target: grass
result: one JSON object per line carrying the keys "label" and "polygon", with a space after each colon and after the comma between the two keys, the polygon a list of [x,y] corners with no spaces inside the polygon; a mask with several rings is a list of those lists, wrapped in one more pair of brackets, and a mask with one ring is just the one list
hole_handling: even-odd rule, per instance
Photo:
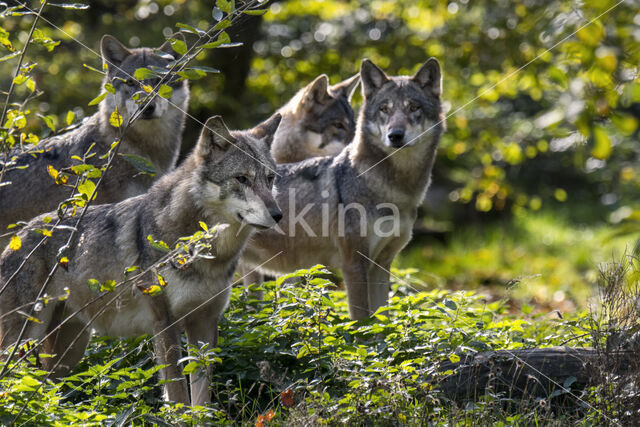
{"label": "grass", "polygon": [[576,224],[555,212],[525,212],[505,222],[481,226],[476,225],[454,230],[446,243],[434,241],[416,241],[398,257],[395,265],[399,268],[415,268],[417,276],[432,288],[445,289],[472,289],[498,299],[504,298],[517,307],[529,305],[540,311],[558,310],[564,312],[587,308],[587,303],[594,294],[598,265],[620,256],[632,242],[630,236],[612,237],[611,227],[605,224]]}
{"label": "grass", "polygon": [[[147,338],[125,341],[95,337],[85,358],[70,377],[55,383],[43,380],[44,373],[27,364],[18,366],[12,375],[0,380],[4,392],[0,421],[8,424],[22,407],[27,406],[16,424],[58,425],[77,424],[173,424],[177,422],[252,425],[399,425],[449,424],[453,423],[509,425],[536,417],[542,420],[562,422],[575,418],[575,414],[552,412],[553,398],[543,404],[533,401],[519,405],[517,411],[503,408],[504,396],[489,393],[474,404],[458,406],[437,392],[438,377],[448,374],[437,371],[439,363],[447,360],[456,361],[467,352],[558,345],[573,337],[573,345],[580,346],[589,343],[583,332],[588,326],[586,313],[577,313],[560,320],[530,313],[510,314],[503,301],[491,301],[472,291],[456,292],[437,290],[416,292],[413,285],[425,285],[406,271],[394,269],[394,276],[404,279],[396,283],[388,311],[378,313],[373,319],[355,322],[348,319],[345,292],[329,290],[329,283],[319,276],[321,269],[310,269],[297,273],[299,285],[281,281],[264,283],[265,300],[256,300],[246,288],[234,288],[230,305],[221,324],[219,349],[201,349],[199,359],[214,364],[213,401],[210,407],[193,410],[163,402],[151,356],[151,349]],[[580,410],[580,420],[592,417],[588,410]]]}

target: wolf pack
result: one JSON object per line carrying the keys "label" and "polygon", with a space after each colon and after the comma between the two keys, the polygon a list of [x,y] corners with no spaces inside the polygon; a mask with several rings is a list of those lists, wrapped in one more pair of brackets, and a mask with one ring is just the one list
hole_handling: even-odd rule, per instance
{"label": "wolf pack", "polygon": [[[161,84],[159,75],[141,81],[133,77],[138,68],[169,70],[180,58],[168,42],[157,48],[128,48],[109,34],[101,39],[101,52],[106,68],[103,89],[111,88],[95,113],[75,129],[41,140],[34,150],[0,153],[0,339],[4,362],[25,351],[39,354],[38,363],[54,377],[65,376],[82,358],[92,333],[124,337],[152,334],[155,360],[163,365],[164,399],[196,406],[210,403],[210,368],[200,368],[185,378],[181,369],[183,331],[189,345],[217,347],[219,320],[228,304],[235,276],[239,270],[245,283],[260,282],[262,274],[280,274],[320,264],[343,274],[351,319],[366,319],[387,303],[390,290],[390,269],[393,259],[411,239],[413,224],[427,191],[439,141],[445,129],[441,102],[442,76],[439,62],[431,57],[411,76],[390,76],[368,59],[362,59],[359,73],[333,86],[326,75],[319,75],[265,121],[248,130],[230,131],[220,115],[208,118],[192,151],[178,164],[182,135],[188,114],[189,90],[187,81],[176,78],[165,81],[172,89],[170,98],[155,96],[143,104],[135,99],[141,88]],[[70,170],[74,164],[110,160],[87,209],[82,212],[65,202],[78,190],[53,179],[50,171]],[[210,238],[205,255],[183,243],[205,229]],[[189,248],[190,262],[168,261],[166,249],[180,246]],[[129,156],[146,159],[156,175],[141,173]],[[357,117],[349,101],[360,83],[363,98]],[[113,122],[114,110],[120,115],[126,131]],[[118,155],[112,156],[114,141],[118,141]]]}

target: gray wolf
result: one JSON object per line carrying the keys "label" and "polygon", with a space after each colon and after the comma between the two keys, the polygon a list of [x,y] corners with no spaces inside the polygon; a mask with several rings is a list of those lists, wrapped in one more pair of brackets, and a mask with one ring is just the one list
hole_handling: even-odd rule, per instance
{"label": "gray wolf", "polygon": [[[232,277],[242,249],[253,229],[273,227],[282,215],[271,192],[276,167],[269,153],[269,145],[280,120],[277,114],[251,130],[229,132],[219,116],[212,117],[206,123],[195,149],[181,165],[158,180],[147,193],[117,203],[91,206],[79,227],[76,243],[68,249],[66,269],[57,269],[45,292],[51,296],[64,295],[66,287],[70,293],[65,301],[52,300],[34,314],[40,322],[28,322],[23,338],[40,339],[51,332],[49,352],[56,357],[41,359],[45,368],[51,371],[58,362],[63,366],[54,374],[63,375],[81,359],[90,336],[87,326],[99,334],[124,337],[155,333],[154,341],[158,363],[169,365],[161,371],[163,378],[175,380],[164,385],[167,400],[189,403],[187,383],[178,366],[180,355],[180,331],[185,330],[189,344],[207,343],[212,349],[217,343],[217,320],[228,304]],[[26,318],[14,310],[18,307],[33,307],[45,279],[56,262],[58,250],[68,239],[68,230],[47,225],[41,214],[18,233],[24,246],[16,252],[7,247],[0,258],[0,288],[6,287],[0,298],[0,344],[4,349],[16,342]],[[201,229],[200,220],[209,226],[228,224],[220,227],[208,253],[189,247],[189,253],[202,252],[190,263],[169,262],[156,268],[166,284],[158,295],[143,292],[153,283],[162,283],[152,271],[133,283],[125,282],[127,268],[135,264],[144,272],[165,255],[148,240],[149,235],[173,248],[182,236],[191,236]],[[191,399],[193,406],[209,403],[209,375],[201,370],[191,375]],[[51,229],[52,235],[48,242],[37,249],[13,281],[7,281],[41,238],[33,229]],[[123,285],[110,292],[101,293],[87,286],[90,281],[102,284],[111,279]],[[77,219],[67,216],[62,225],[73,226]]]}
{"label": "gray wolf", "polygon": [[275,185],[276,199],[285,216],[276,229],[253,234],[241,261],[248,266],[256,266],[283,250],[260,269],[265,273],[278,274],[318,264],[341,269],[347,290],[350,316],[355,319],[365,318],[387,303],[389,290],[389,269],[395,256],[410,240],[418,208],[425,197],[440,138],[445,128],[441,106],[442,79],[440,66],[436,58],[431,58],[412,76],[389,77],[369,60],[363,60],[360,73],[364,100],[359,113],[354,141],[335,157],[319,157],[293,164],[278,165],[278,175]]}
{"label": "gray wolf", "polygon": [[[7,154],[4,172],[0,162],[0,177],[5,185],[0,186],[0,235],[6,232],[7,226],[21,220],[28,220],[41,213],[56,209],[60,203],[72,196],[71,189],[64,185],[57,185],[48,172],[49,165],[59,171],[84,162],[72,159],[72,155],[83,159],[90,149],[95,155],[88,162],[107,163],[99,157],[108,152],[113,142],[120,137],[120,130],[109,123],[109,119],[116,106],[125,124],[139,107],[131,98],[135,93],[141,91],[141,84],[155,86],[159,79],[154,78],[138,82],[132,77],[136,69],[159,67],[167,69],[173,59],[179,59],[167,41],[157,50],[148,48],[128,49],[112,36],[106,34],[101,41],[101,54],[108,67],[102,87],[110,82],[115,89],[115,94],[109,93],[99,106],[99,111],[90,117],[79,127],[66,133],[43,140],[28,152],[13,151]],[[127,131],[120,142],[119,154],[128,154],[144,157],[150,161],[158,177],[172,169],[178,157],[189,94],[188,83],[175,81],[169,83],[173,90],[170,100],[156,96]],[[151,186],[153,177],[143,174],[122,156],[118,156],[107,173],[98,191],[95,203],[110,203],[143,193]],[[7,241],[0,238],[3,249]],[[183,37],[178,34],[173,37]]]}
{"label": "gray wolf", "polygon": [[327,75],[322,74],[302,89],[286,104],[277,111],[282,117],[282,122],[276,133],[271,151],[276,163],[290,163],[297,162],[316,156],[337,155],[353,138],[355,130],[355,116],[349,102],[353,93],[359,82],[358,74],[330,87]]}
{"label": "gray wolf", "polygon": [[[319,156],[335,156],[352,140],[355,134],[355,115],[350,103],[351,98],[359,83],[359,73],[337,84],[330,86],[327,74],[322,74],[297,92],[295,96],[277,111],[283,118],[273,140],[271,153],[277,163],[292,163]],[[262,283],[264,277],[259,272],[242,266],[244,284]]]}

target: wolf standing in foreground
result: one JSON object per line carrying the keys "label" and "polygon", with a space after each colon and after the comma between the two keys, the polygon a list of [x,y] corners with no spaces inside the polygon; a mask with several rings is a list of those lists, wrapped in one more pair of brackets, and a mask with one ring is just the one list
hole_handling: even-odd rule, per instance
{"label": "wolf standing in foreground", "polygon": [[264,272],[278,274],[321,263],[342,270],[347,290],[350,314],[353,319],[366,318],[387,303],[389,291],[389,270],[394,257],[410,240],[418,208],[425,197],[438,144],[445,127],[441,106],[442,79],[440,64],[432,57],[412,76],[389,77],[369,60],[363,60],[360,73],[364,100],[359,114],[355,139],[336,157],[315,158],[295,164],[279,165],[276,183],[276,199],[284,214],[278,230],[260,231],[253,235],[243,255],[243,263],[254,266],[274,257],[260,269]]}
{"label": "wolf standing in foreground", "polygon": [[[151,79],[140,82],[133,78],[135,69],[159,67],[168,69],[173,57],[177,56],[168,41],[155,51],[149,48],[128,49],[112,36],[106,34],[101,41],[101,54],[108,68],[103,85],[110,83],[115,89],[115,94],[109,93],[101,103],[98,111],[75,130],[43,140],[33,150],[23,153],[11,152],[6,155],[5,172],[0,164],[0,177],[5,185],[0,185],[0,235],[6,233],[8,225],[21,220],[28,220],[41,213],[56,209],[59,203],[71,197],[71,189],[64,185],[57,185],[48,172],[48,165],[59,170],[84,162],[72,160],[72,156],[83,158],[93,144],[92,152],[97,154],[92,159],[97,159],[108,152],[113,142],[120,137],[120,130],[109,123],[109,118],[116,107],[125,125],[138,108],[138,104],[130,98],[142,89],[142,85],[156,86],[160,79]],[[178,157],[189,94],[187,81],[167,83],[174,89],[170,100],[156,96],[127,130],[120,143],[119,154],[130,154],[147,158],[154,167],[156,176],[160,176],[173,168]],[[116,202],[145,192],[152,185],[152,177],[142,174],[123,157],[119,156],[113,163],[98,191],[96,204]],[[7,240],[0,237],[0,250],[4,248]],[[173,37],[183,38],[179,33]]]}
{"label": "wolf standing in foreground", "polygon": [[319,156],[335,156],[353,139],[355,128],[354,112],[349,103],[352,95],[359,82],[358,74],[330,87],[327,75],[322,74],[298,92],[289,102],[279,109],[278,113],[282,115],[282,121],[275,136],[271,151],[276,163],[292,163]]}
{"label": "wolf standing in foreground", "polygon": [[[211,349],[217,345],[217,320],[228,304],[232,277],[242,249],[255,226],[264,229],[274,226],[282,216],[272,194],[275,165],[269,153],[269,147],[281,117],[277,114],[251,130],[229,132],[219,116],[209,118],[194,150],[181,166],[158,180],[147,193],[115,204],[91,206],[79,228],[77,242],[68,251],[67,270],[58,269],[45,292],[50,296],[64,295],[66,287],[70,291],[67,300],[46,303],[36,314],[40,323],[29,321],[15,309],[33,306],[50,271],[56,262],[58,248],[66,242],[68,230],[52,229],[53,236],[32,255],[27,264],[11,282],[7,282],[28,253],[35,247],[41,236],[31,232],[34,228],[51,229],[43,220],[44,215],[34,219],[19,234],[24,247],[16,252],[7,247],[0,259],[0,288],[6,287],[0,297],[0,346],[4,348],[14,344],[26,322],[25,338],[40,339],[59,326],[52,352],[57,356],[41,360],[50,371],[59,360],[66,370],[72,368],[82,357],[90,336],[87,326],[104,335],[127,337],[153,333],[158,364],[168,364],[163,370],[163,378],[171,381],[165,384],[165,397],[173,401],[189,404],[187,384],[178,365],[181,352],[180,332],[185,329],[189,344],[207,343]],[[147,236],[166,242],[171,248],[183,236],[190,236],[200,230],[199,220],[209,225],[222,224],[212,242],[212,256],[197,258],[187,266],[172,262],[157,270],[166,283],[161,293],[151,296],[140,290],[160,281],[152,271],[135,283],[126,283],[100,295],[88,286],[89,281],[124,281],[127,267],[138,265],[142,271],[154,265],[165,254],[152,246]],[[194,406],[210,403],[209,375],[201,370],[191,374],[191,401]],[[75,218],[67,218],[63,225],[73,225]],[[61,323],[77,311],[70,321]]]}

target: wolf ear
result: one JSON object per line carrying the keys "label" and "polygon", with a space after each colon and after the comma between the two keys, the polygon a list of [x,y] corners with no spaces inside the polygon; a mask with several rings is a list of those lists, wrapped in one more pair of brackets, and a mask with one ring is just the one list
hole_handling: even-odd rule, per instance
{"label": "wolf ear", "polygon": [[101,53],[103,60],[107,63],[108,69],[112,66],[118,67],[132,52],[113,36],[107,34],[102,37],[101,42]]}
{"label": "wolf ear", "polygon": [[207,120],[202,130],[201,135],[196,148],[199,157],[206,158],[217,152],[220,153],[224,153],[232,144],[234,140],[224,122],[221,116],[213,116]]}
{"label": "wolf ear", "polygon": [[322,74],[306,86],[302,100],[302,104],[306,109],[310,109],[317,104],[322,104],[329,100],[328,87],[329,80],[327,74]]}
{"label": "wolf ear", "polygon": [[270,147],[273,141],[275,133],[277,130],[282,118],[281,114],[277,113],[250,130],[250,134],[255,137],[262,140]]}
{"label": "wolf ear", "polygon": [[365,97],[369,96],[381,87],[385,83],[389,81],[389,79],[385,72],[368,59],[363,59],[360,71],[360,75],[362,82],[362,92]]}
{"label": "wolf ear", "polygon": [[360,82],[360,74],[358,73],[353,76],[341,82],[330,87],[330,91],[341,96],[346,97],[348,101],[350,101],[357,87]]}
{"label": "wolf ear", "polygon": [[429,90],[434,95],[438,97],[442,94],[442,75],[440,65],[437,59],[432,57],[427,60],[415,74],[411,79],[413,81],[419,85],[424,90]]}
{"label": "wolf ear", "polygon": [[[160,46],[157,50],[158,50],[165,54],[172,56],[175,60],[179,60],[182,56],[174,50],[169,40],[168,40]],[[185,42],[186,40],[182,32],[177,32],[172,35],[169,39],[176,39]]]}

